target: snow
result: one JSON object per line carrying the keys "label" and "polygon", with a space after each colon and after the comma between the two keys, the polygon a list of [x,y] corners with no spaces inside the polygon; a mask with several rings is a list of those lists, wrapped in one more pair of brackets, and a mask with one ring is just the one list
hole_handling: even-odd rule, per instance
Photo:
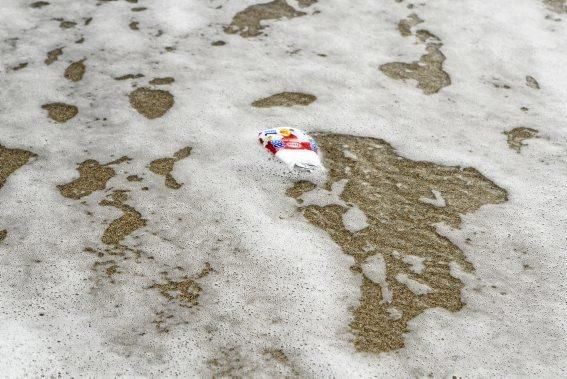
{"label": "snow", "polygon": [[367,217],[366,217],[365,213],[356,206],[351,206],[342,216],[342,221],[344,226],[349,232],[354,233],[358,232],[368,227]]}
{"label": "snow", "polygon": [[442,197],[441,192],[440,192],[436,190],[432,190],[434,197],[433,199],[424,197],[419,198],[420,201],[425,203],[430,204],[436,207],[444,207],[446,206],[446,202],[444,198]]}
{"label": "snow", "polygon": [[[0,145],[30,150],[39,156],[12,174],[0,191],[0,228],[9,230],[0,244],[0,363],[4,376],[212,376],[208,362],[233,347],[242,358],[233,365],[264,376],[292,375],[292,369],[265,359],[265,348],[283,349],[297,372],[306,377],[565,377],[567,370],[567,286],[566,282],[567,178],[567,71],[565,67],[566,15],[553,13],[541,0],[461,1],[421,1],[410,10],[406,1],[323,0],[306,9],[307,15],[289,20],[267,21],[266,36],[247,39],[222,32],[236,13],[259,1],[246,0],[109,2],[58,0],[39,10],[27,7],[31,1],[2,0],[0,27]],[[432,308],[411,321],[402,350],[375,355],[356,352],[348,326],[359,297],[360,275],[350,271],[354,259],[342,253],[328,234],[306,222],[285,192],[296,178],[256,142],[257,131],[272,126],[293,126],[304,130],[354,134],[384,139],[407,159],[474,168],[508,192],[508,201],[465,215],[458,229],[439,224],[438,231],[462,249],[476,271],[452,270],[463,283],[463,310],[454,313]],[[125,261],[114,284],[92,269],[97,256],[84,252],[86,246],[100,246],[100,237],[108,223],[121,214],[115,209],[97,205],[113,189],[131,189],[129,203],[147,219],[147,226],[128,237],[127,244],[144,250],[152,259]],[[419,60],[424,47],[399,34],[396,23],[414,11],[443,43],[444,67],[453,84],[427,97],[411,82],[392,80],[377,69],[386,62]],[[133,162],[118,166],[106,189],[85,198],[85,204],[62,197],[56,186],[77,178],[76,165],[88,158],[106,162],[126,154]],[[142,88],[153,77],[175,76],[175,83],[166,88],[175,96],[175,105],[161,118],[149,121],[130,107],[128,99],[133,83]],[[198,306],[191,309],[173,306],[151,285],[164,280],[160,271],[195,277],[208,261],[215,271],[198,282],[203,289]],[[313,93],[318,99],[307,107],[253,109],[251,101],[285,90]],[[162,178],[147,172],[150,161],[169,156],[185,146],[194,147],[189,157],[176,163],[173,174],[184,186],[176,191],[164,187]],[[344,181],[303,194],[303,204],[348,206],[339,197],[348,183]],[[40,105],[57,100],[78,106],[80,114],[63,125],[48,120]],[[541,138],[530,140],[519,154],[507,146],[504,132],[520,125],[537,129]],[[70,63],[84,58],[88,70],[80,84],[66,81],[61,74]],[[371,280],[384,284],[379,253],[363,264],[363,272]],[[159,312],[171,313],[169,333],[157,332],[154,322]],[[43,63],[47,52],[64,45],[64,54],[49,67]],[[147,192],[124,177],[136,173],[144,176]],[[141,72],[145,78],[116,82],[114,76]],[[79,23],[74,29],[60,30],[58,16]],[[445,206],[443,195],[423,198],[434,206]],[[525,85],[526,74],[538,79],[539,91]],[[403,283],[417,292],[426,290],[402,275]],[[141,32],[128,29],[128,23],[139,20]],[[494,87],[492,81],[510,84],[510,90]],[[30,62],[24,70],[9,70],[21,62]],[[133,6],[148,6],[145,12],[130,12]],[[228,42],[222,47],[210,46],[216,39]],[[88,28],[82,25],[85,17],[94,17]],[[399,310],[390,309],[391,318],[400,317]]]}
{"label": "snow", "polygon": [[403,261],[411,266],[410,267],[410,268],[414,273],[421,274],[425,268],[424,262],[424,258],[412,255],[407,255],[403,257]]}
{"label": "snow", "polygon": [[[376,254],[367,259],[362,268],[364,275],[370,280],[380,285],[382,294],[383,301],[387,303],[391,303],[393,298],[393,294],[388,285],[386,278],[386,262],[381,254]],[[397,314],[394,310],[394,315],[398,315]]]}
{"label": "snow", "polygon": [[410,291],[417,295],[425,295],[433,291],[428,285],[419,282],[411,278],[407,274],[401,273],[396,276],[396,280],[400,283],[406,285]]}

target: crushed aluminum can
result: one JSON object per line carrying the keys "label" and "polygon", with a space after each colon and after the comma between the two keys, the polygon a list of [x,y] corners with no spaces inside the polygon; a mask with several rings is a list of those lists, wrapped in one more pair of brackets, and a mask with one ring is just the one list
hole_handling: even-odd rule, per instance
{"label": "crushed aluminum can", "polygon": [[303,170],[312,171],[318,169],[324,169],[318,153],[319,149],[315,140],[303,131],[296,128],[289,128],[281,127],[269,129],[259,132],[258,138],[263,147],[289,166],[291,170],[298,168]]}

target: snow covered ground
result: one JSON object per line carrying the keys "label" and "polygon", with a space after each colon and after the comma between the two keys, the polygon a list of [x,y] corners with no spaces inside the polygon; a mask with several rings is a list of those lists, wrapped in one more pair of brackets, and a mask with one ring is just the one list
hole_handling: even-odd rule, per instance
{"label": "snow covered ground", "polygon": [[[567,6],[566,0],[435,1],[289,0],[265,2],[238,0],[1,0],[0,5],[0,367],[2,376],[132,376],[449,377],[554,377],[567,375]],[[320,144],[328,172],[326,177],[292,173],[258,145],[257,131],[274,126],[298,127],[314,134]]]}

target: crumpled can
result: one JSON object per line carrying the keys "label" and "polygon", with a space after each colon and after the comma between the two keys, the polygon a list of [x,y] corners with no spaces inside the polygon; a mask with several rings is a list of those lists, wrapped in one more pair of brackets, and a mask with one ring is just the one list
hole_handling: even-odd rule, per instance
{"label": "crumpled can", "polygon": [[323,169],[319,154],[319,147],[314,139],[306,133],[299,129],[295,128],[290,128],[280,127],[265,130],[260,132],[258,136],[260,142],[264,148],[288,165],[291,170],[298,168],[304,170],[312,171],[318,169]]}

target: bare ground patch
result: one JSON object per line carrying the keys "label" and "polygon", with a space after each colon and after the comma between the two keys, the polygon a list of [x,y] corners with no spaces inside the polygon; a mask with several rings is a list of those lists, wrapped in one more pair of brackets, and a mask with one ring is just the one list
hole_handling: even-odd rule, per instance
{"label": "bare ground patch", "polygon": [[78,109],[76,106],[68,104],[57,102],[59,103],[51,103],[42,105],[42,109],[47,110],[48,112],[48,117],[55,121],[59,123],[64,123],[68,121],[74,117],[78,114]]}
{"label": "bare ground patch", "polygon": [[108,166],[122,163],[131,159],[125,156],[117,160],[101,165],[98,161],[90,159],[80,163],[77,169],[80,177],[66,184],[60,185],[57,186],[62,196],[77,200],[89,195],[96,191],[104,190],[108,181],[109,180],[116,175],[115,170]]}
{"label": "bare ground patch", "polygon": [[266,27],[261,24],[261,21],[272,20],[278,20],[284,18],[289,19],[302,16],[307,13],[298,11],[292,7],[284,0],[275,0],[271,2],[252,5],[237,13],[233,18],[232,22],[228,26],[224,28],[225,33],[232,34],[238,33],[245,38],[258,36],[262,34],[262,30]]}
{"label": "bare ground patch", "polygon": [[[404,81],[410,79],[417,81],[417,87],[421,89],[425,95],[430,95],[436,93],[442,88],[451,85],[451,80],[449,74],[443,70],[443,64],[446,59],[445,55],[441,51],[442,44],[439,38],[429,31],[424,29],[420,29],[415,32],[416,42],[426,44],[426,53],[420,57],[419,61],[415,61],[410,63],[402,62],[394,62],[383,64],[379,68],[384,74],[393,79]],[[398,25],[398,29],[403,36],[408,36],[412,35],[412,28],[418,24],[423,22],[414,12],[405,19],[400,21]]]}
{"label": "bare ground patch", "polygon": [[121,190],[117,190],[112,193],[109,199],[102,200],[99,204],[102,206],[109,206],[114,207],[122,211],[123,215],[117,219],[113,220],[104,232],[101,240],[104,244],[111,245],[120,245],[121,241],[136,230],[146,225],[146,221],[136,209],[129,205],[125,204],[128,199],[127,191]]}
{"label": "bare ground patch", "polygon": [[85,59],[79,61],[71,63],[66,69],[64,73],[64,77],[69,80],[76,82],[80,81],[83,77],[86,70],[86,67],[84,63]]}
{"label": "bare ground patch", "polygon": [[63,54],[63,48],[57,48],[53,50],[52,50],[47,53],[47,56],[44,62],[47,65],[49,65],[58,60],[59,56]]}
{"label": "bare ground patch", "polygon": [[[315,135],[325,155],[325,162],[330,177],[321,190],[308,182],[298,182],[287,192],[301,204],[312,191],[331,190],[332,185],[342,184],[344,188],[340,194],[341,203],[322,206],[311,204],[300,205],[306,219],[327,232],[344,253],[351,255],[356,262],[350,269],[362,276],[361,298],[350,327],[355,335],[355,347],[361,351],[376,353],[402,348],[409,321],[429,308],[440,307],[455,313],[463,307],[461,296],[462,282],[451,275],[451,265],[455,264],[465,271],[473,271],[473,267],[459,248],[437,232],[435,223],[444,223],[456,229],[461,223],[460,215],[474,211],[483,205],[503,203],[507,200],[506,192],[472,168],[451,167],[409,160],[399,156],[389,144],[380,139],[331,134]],[[360,209],[367,217],[367,227],[353,233],[344,226],[343,215],[354,206]]]}
{"label": "bare ground patch", "polygon": [[185,147],[175,153],[173,157],[162,158],[152,161],[149,166],[150,171],[154,173],[165,177],[165,184],[168,188],[175,189],[179,189],[183,184],[177,182],[171,174],[174,168],[176,162],[189,156],[191,152],[191,147]]}
{"label": "bare ground patch", "polygon": [[537,138],[538,130],[526,127],[518,127],[504,133],[507,137],[507,143],[510,148],[515,150],[520,154],[522,147],[527,145],[523,142],[528,139]]}
{"label": "bare ground patch", "polygon": [[310,94],[297,92],[282,92],[271,96],[254,101],[251,105],[254,107],[262,108],[266,108],[279,106],[290,107],[294,105],[298,105],[307,106],[313,102],[318,98],[315,96]]}
{"label": "bare ground patch", "polygon": [[143,87],[144,88],[139,88],[130,93],[129,98],[131,106],[142,115],[149,119],[154,119],[163,116],[174,104],[174,97],[170,92],[162,90],[156,90]]}

